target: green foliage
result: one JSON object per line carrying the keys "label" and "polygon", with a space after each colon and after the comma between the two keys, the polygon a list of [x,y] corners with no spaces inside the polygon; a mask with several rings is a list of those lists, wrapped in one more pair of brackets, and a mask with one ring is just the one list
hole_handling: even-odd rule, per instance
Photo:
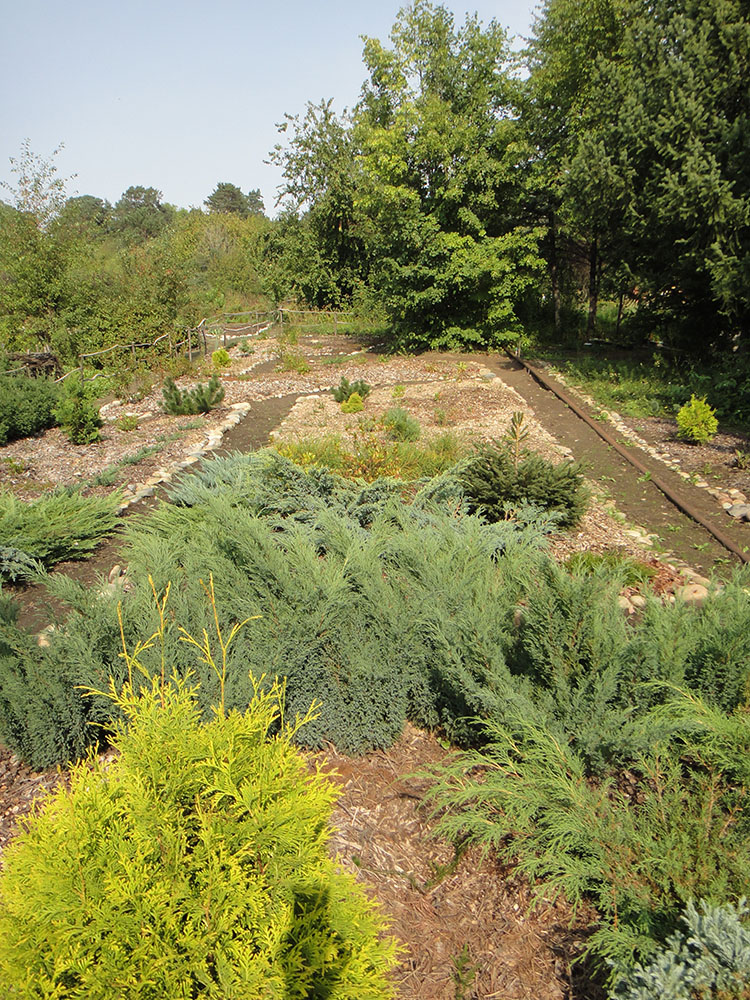
{"label": "green foliage", "polygon": [[646,586],[655,576],[657,571],[655,567],[629,556],[615,552],[597,553],[589,551],[575,553],[565,562],[565,566],[574,574],[581,575],[594,572],[601,567],[606,567],[612,570],[622,581],[622,586]]}
{"label": "green foliage", "polygon": [[137,415],[133,414],[126,414],[117,419],[117,425],[118,429],[124,432],[129,432],[137,429],[139,425],[139,419]]}
{"label": "green foliage", "polygon": [[60,395],[59,386],[45,378],[33,378],[22,375],[0,376],[0,446],[11,440],[32,435],[53,426],[56,422],[55,411]]}
{"label": "green foliage", "polygon": [[419,438],[421,430],[418,420],[401,407],[392,407],[383,415],[382,422],[388,438],[395,441],[414,441]]}
{"label": "green foliage", "polygon": [[[443,769],[434,793],[438,805],[456,810],[440,824],[443,831],[491,844],[506,858],[517,858],[521,870],[542,882],[541,892],[563,890],[572,902],[593,898],[602,921],[589,943],[599,957],[624,969],[654,952],[656,944],[675,930],[686,903],[698,897],[714,904],[741,896],[750,855],[748,821],[737,808],[748,791],[747,768],[726,766],[732,754],[745,755],[750,735],[746,713],[737,713],[721,728],[709,729],[702,704],[684,695],[676,702],[684,726],[677,741],[657,737],[674,706],[666,706],[660,719],[652,719],[650,750],[632,757],[633,790],[618,784],[614,775],[594,784],[588,780],[584,761],[540,723],[519,717],[510,725],[489,724],[491,743],[484,752],[455,759]],[[702,733],[690,733],[701,719],[706,725]]]}
{"label": "green foliage", "polygon": [[249,191],[246,196],[236,185],[226,182],[219,182],[215,190],[206,199],[205,203],[211,213],[220,213],[233,214],[244,217],[254,213],[263,215],[264,211],[263,201],[259,189]]}
{"label": "green foliage", "polygon": [[693,395],[688,403],[684,404],[678,411],[676,415],[679,436],[689,441],[700,444],[705,444],[715,436],[718,428],[718,422],[715,415],[716,411],[707,404],[705,397],[698,398]]}
{"label": "green foliage", "polygon": [[286,349],[281,351],[280,360],[280,371],[295,371],[300,374],[307,374],[310,370],[310,366],[303,354],[298,351],[293,351]]}
{"label": "green foliage", "polygon": [[0,581],[23,582],[31,580],[44,573],[44,567],[39,561],[34,559],[16,547],[4,545],[0,545]]}
{"label": "green foliage", "polygon": [[219,370],[230,366],[231,360],[227,351],[223,348],[219,348],[212,353],[211,358],[213,368]]}
{"label": "green foliage", "polygon": [[224,399],[225,389],[220,385],[218,373],[214,373],[207,384],[199,383],[190,390],[181,391],[170,376],[165,379],[163,389],[163,405],[165,412],[171,415],[188,415],[200,413],[207,413]]}
{"label": "green foliage", "polygon": [[558,514],[560,527],[572,527],[578,522],[585,511],[587,500],[579,467],[573,463],[563,462],[555,465],[537,455],[529,455],[516,465],[513,456],[497,443],[478,446],[476,455],[467,462],[462,472],[461,481],[475,509],[481,510],[488,519],[496,521],[508,516],[508,511],[524,503]]}
{"label": "green foliage", "polygon": [[[327,468],[347,478],[360,479],[370,482],[384,476],[410,481],[444,474],[463,458],[468,446],[449,432],[420,442],[394,442],[384,443],[374,431],[360,430],[354,433],[352,443],[345,448],[338,437],[310,438],[281,442],[275,445],[277,451],[306,467],[311,465]],[[463,490],[453,475],[456,497],[464,498]]]}
{"label": "green foliage", "polygon": [[[243,709],[251,696],[246,670],[287,677],[289,709],[303,711],[312,697],[322,700],[321,714],[299,737],[315,747],[330,739],[342,750],[356,752],[393,743],[407,717],[431,726],[442,724],[455,735],[471,733],[466,716],[485,713],[499,704],[514,605],[523,581],[532,575],[541,533],[511,524],[487,525],[434,499],[406,506],[399,482],[383,481],[361,488],[319,469],[303,470],[270,451],[209,461],[197,476],[185,476],[172,490],[182,506],[166,505],[132,529],[127,594],[106,594],[51,577],[48,585],[71,610],[64,628],[49,635],[50,648],[21,650],[15,632],[0,677],[0,727],[4,741],[40,767],[102,734],[88,722],[105,722],[112,708],[104,699],[81,699],[74,686],[101,688],[111,675],[119,683],[126,679],[119,646],[118,599],[122,599],[123,631],[129,644],[156,628],[148,575],[162,588],[172,579],[175,615],[194,635],[211,626],[198,580],[214,572],[220,609],[227,620],[244,620],[266,605],[273,611],[249,622],[235,643],[227,666],[226,705]],[[218,698],[217,679],[208,667],[195,666],[171,625],[165,638],[168,663],[180,671],[196,670],[204,711]],[[145,652],[142,665],[153,675],[161,671],[159,651]]]}
{"label": "green foliage", "polygon": [[613,994],[615,1000],[652,1000],[655,996],[667,1000],[684,1000],[688,998],[719,997],[723,1000],[747,1000],[750,992],[750,931],[747,926],[748,907],[743,899],[736,905],[715,906],[702,901],[698,910],[692,901],[688,902],[679,930],[669,938],[664,946],[645,968],[640,965],[617,981]]}
{"label": "green foliage", "polygon": [[78,377],[66,380],[64,396],[55,410],[55,417],[73,444],[82,445],[93,443],[101,439],[100,429],[103,425],[95,399],[93,387],[88,388]]}
{"label": "green foliage", "polygon": [[64,560],[85,558],[103,538],[111,534],[117,527],[117,508],[121,498],[117,494],[107,497],[84,497],[79,493],[62,489],[30,502],[21,502],[8,492],[0,492],[0,545],[16,549],[30,558],[48,566]]}
{"label": "green foliage", "polygon": [[342,413],[351,414],[361,412],[364,407],[363,399],[358,392],[354,391],[340,404]]}
{"label": "green foliage", "polygon": [[340,872],[327,851],[329,817],[336,794],[333,784],[309,769],[290,741],[311,714],[290,721],[278,683],[263,690],[258,681],[245,713],[222,713],[202,725],[194,695],[182,682],[156,682],[137,696],[129,685],[113,697],[124,718],[115,731],[116,758],[105,765],[94,758],[73,769],[70,786],[53,793],[7,852],[0,885],[0,983],[6,996],[17,998],[142,998],[145,983],[152,995],[167,998],[249,996],[305,999],[324,988],[328,998],[381,1000],[394,995],[386,977],[396,952],[392,940],[377,938],[384,922],[351,877]]}
{"label": "green foliage", "polygon": [[350,398],[352,394],[357,393],[363,401],[370,392],[372,388],[362,380],[357,380],[352,383],[345,377],[342,377],[338,387],[334,387],[331,391],[335,401],[341,403],[345,402]]}

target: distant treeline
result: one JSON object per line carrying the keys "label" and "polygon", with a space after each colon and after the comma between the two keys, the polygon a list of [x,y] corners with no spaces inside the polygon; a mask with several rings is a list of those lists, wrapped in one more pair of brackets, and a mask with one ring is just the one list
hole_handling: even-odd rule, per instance
{"label": "distant treeline", "polygon": [[14,166],[21,182],[0,214],[0,334],[10,348],[50,343],[64,354],[193,323],[206,313],[294,299],[322,308],[350,308],[382,314],[396,343],[405,347],[494,346],[528,329],[560,340],[594,336],[602,325],[620,341],[658,340],[694,353],[740,347],[750,331],[750,18],[742,0],[545,0],[523,56],[513,53],[502,27],[470,17],[458,28],[449,10],[420,0],[400,11],[387,44],[365,37],[363,55],[367,78],[352,112],[335,114],[332,100],[310,105],[281,125],[283,142],[270,155],[283,171],[282,212],[271,222],[258,195],[222,182],[206,200],[206,211],[174,209],[153,188],[131,187],[114,206],[90,196],[61,200],[53,165],[26,153]]}

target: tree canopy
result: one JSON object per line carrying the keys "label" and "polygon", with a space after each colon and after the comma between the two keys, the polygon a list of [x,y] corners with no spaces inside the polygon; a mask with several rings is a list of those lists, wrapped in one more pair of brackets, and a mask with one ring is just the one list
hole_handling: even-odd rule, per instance
{"label": "tree canopy", "polygon": [[750,336],[750,17],[745,0],[543,0],[524,54],[513,53],[502,27],[470,15],[459,25],[445,6],[416,0],[399,12],[388,39],[363,38],[363,86],[354,108],[341,110],[330,97],[285,116],[270,160],[282,169],[277,218],[266,219],[261,193],[222,180],[205,200],[206,211],[175,209],[155,187],[130,186],[114,205],[89,193],[68,198],[54,158],[35,155],[27,141],[11,164],[16,183],[4,185],[8,204],[0,207],[0,329],[7,343],[49,338],[69,344],[107,340],[139,325],[157,330],[260,297],[269,304],[291,297],[320,308],[373,308],[386,317],[393,342],[406,347],[493,346],[529,329],[580,340],[600,332],[603,308],[616,311],[615,339],[666,342],[689,351],[740,348]]}

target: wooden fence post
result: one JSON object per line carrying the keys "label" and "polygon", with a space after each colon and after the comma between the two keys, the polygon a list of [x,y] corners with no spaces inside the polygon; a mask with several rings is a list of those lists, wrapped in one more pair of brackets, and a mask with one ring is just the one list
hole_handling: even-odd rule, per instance
{"label": "wooden fence post", "polygon": [[188,327],[187,331],[188,349],[188,360],[192,362],[192,341],[191,328]]}
{"label": "wooden fence post", "polygon": [[84,380],[84,367],[83,354],[79,355],[80,375],[81,383],[83,386]]}

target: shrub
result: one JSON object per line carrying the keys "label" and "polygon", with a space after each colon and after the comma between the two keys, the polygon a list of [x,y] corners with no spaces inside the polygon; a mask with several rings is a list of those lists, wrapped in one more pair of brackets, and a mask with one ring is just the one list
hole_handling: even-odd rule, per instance
{"label": "shrub", "polygon": [[60,387],[49,379],[32,377],[21,375],[0,376],[0,445],[5,445],[8,441],[32,435],[56,425],[55,410],[60,397]]}
{"label": "shrub", "polygon": [[[496,846],[502,858],[517,860],[520,869],[540,883],[540,894],[563,891],[574,905],[587,898],[595,903],[601,920],[588,942],[597,956],[623,972],[649,956],[675,929],[689,900],[701,897],[712,903],[738,898],[746,887],[746,875],[750,861],[750,824],[740,805],[750,790],[750,770],[745,762],[750,744],[750,719],[742,712],[729,719],[709,715],[696,699],[683,695],[680,703],[666,705],[661,716],[652,719],[649,750],[633,758],[630,773],[637,783],[634,789],[615,774],[592,784],[582,758],[537,720],[519,715],[513,724],[488,724],[492,745],[482,752],[462,755],[437,770],[440,776],[432,794],[440,809],[452,809],[439,826],[442,832]],[[658,738],[676,715],[681,722],[678,740]]]}
{"label": "shrub", "polygon": [[363,400],[359,393],[353,392],[348,398],[341,403],[341,409],[343,413],[351,414],[363,411],[364,405]]}
{"label": "shrub", "polygon": [[750,928],[741,920],[749,914],[745,901],[741,899],[737,905],[716,906],[701,902],[699,911],[692,902],[688,903],[681,921],[682,927],[667,942],[646,967],[640,965],[617,981],[613,994],[614,1000],[687,1000],[714,997],[724,1000],[748,1000],[750,996]]}
{"label": "shrub", "polygon": [[65,393],[55,412],[56,419],[66,433],[72,444],[81,445],[93,443],[101,439],[100,428],[104,425],[94,401],[94,391],[92,386],[87,387],[79,378],[73,378],[65,383]]}
{"label": "shrub", "polygon": [[419,422],[401,407],[392,407],[383,415],[382,422],[389,439],[396,441],[414,441],[418,439],[421,431]]}
{"label": "shrub", "polygon": [[[128,643],[157,629],[148,575],[163,589],[169,580],[181,581],[173,590],[174,616],[195,634],[213,626],[197,579],[214,572],[223,617],[241,621],[266,606],[273,611],[249,622],[231,651],[227,667],[227,706],[244,709],[252,695],[246,671],[287,677],[288,709],[303,711],[314,697],[322,700],[321,714],[298,737],[314,747],[331,740],[344,753],[391,745],[409,717],[421,725],[442,725],[455,736],[472,732],[464,717],[496,710],[505,700],[508,674],[504,659],[511,641],[513,612],[523,581],[532,575],[538,532],[519,530],[514,524],[486,525],[478,518],[403,505],[397,483],[334,492],[331,512],[310,487],[319,476],[321,496],[326,480],[340,481],[323,470],[296,471],[305,479],[276,492],[273,485],[292,463],[266,453],[261,463],[269,474],[265,482],[238,484],[227,497],[207,479],[176,487],[192,507],[165,505],[130,530],[128,593],[106,593],[51,576],[47,585],[57,600],[71,608],[63,627],[50,634],[48,649],[19,645],[19,635],[6,625],[8,654],[0,669],[0,740],[39,766],[47,766],[60,754],[79,753],[80,743],[98,739],[112,709],[106,698],[81,698],[76,687],[101,688],[111,675],[119,684],[128,678],[120,655],[118,602],[121,598],[122,627]],[[181,673],[195,670],[202,707],[208,713],[218,697],[218,681],[206,664],[196,666],[174,625],[168,623],[165,639],[166,661]],[[160,649],[145,651],[142,664],[151,676],[161,671]],[[266,517],[256,517],[253,508],[267,504]],[[218,463],[210,478],[222,478]]]}
{"label": "shrub", "polygon": [[716,411],[707,404],[705,397],[698,397],[692,395],[690,401],[682,406],[678,411],[676,417],[679,437],[694,443],[703,444],[711,440],[716,434],[718,427],[718,422],[715,415]]}
{"label": "shrub", "polygon": [[212,352],[211,360],[212,360],[212,367],[218,371],[231,365],[231,359],[226,349],[224,348],[220,348]]}
{"label": "shrub", "polygon": [[294,371],[300,374],[307,374],[310,370],[310,366],[303,354],[297,351],[282,350],[280,357],[280,371]]}
{"label": "shrub", "polygon": [[555,465],[537,455],[529,455],[516,463],[507,450],[493,442],[479,445],[476,455],[466,463],[461,475],[461,480],[474,509],[479,510],[491,521],[500,521],[523,502],[558,514],[560,527],[572,527],[580,520],[586,508],[587,498],[579,466],[568,461]]}
{"label": "shrub", "polygon": [[328,856],[329,818],[337,791],[319,772],[311,772],[290,741],[307,719],[285,722],[283,691],[276,683],[263,690],[259,683],[245,713],[218,713],[202,725],[193,693],[181,682],[155,684],[137,697],[127,685],[115,700],[125,719],[115,733],[116,758],[107,764],[93,758],[72,770],[70,789],[59,788],[6,852],[0,886],[0,983],[7,998],[109,998],[260,997],[308,998],[316,994],[336,1000],[383,1000],[394,995],[386,977],[396,952],[392,940],[377,938],[384,923],[353,878],[341,872]]}
{"label": "shrub", "polygon": [[78,492],[62,489],[30,502],[21,502],[8,492],[0,492],[0,545],[13,548],[33,560],[37,560],[47,566],[63,560],[85,558],[103,538],[113,533],[117,526],[117,508],[121,497],[117,494],[107,497],[84,497]]}
{"label": "shrub", "polygon": [[353,393],[357,393],[363,401],[371,390],[370,386],[362,380],[357,380],[351,384],[347,378],[342,377],[338,387],[333,388],[331,391],[336,402],[342,403],[348,400]]}
{"label": "shrub", "polygon": [[217,407],[224,397],[225,391],[220,385],[218,374],[214,373],[207,384],[199,383],[190,390],[181,391],[170,377],[166,377],[163,388],[163,408],[169,415],[189,415],[208,412],[213,408]]}
{"label": "shrub", "polygon": [[247,356],[251,355],[255,353],[255,347],[249,343],[248,338],[242,338],[239,342],[238,347],[239,353],[243,356]]}
{"label": "shrub", "polygon": [[118,429],[124,432],[130,432],[137,429],[139,425],[139,419],[137,415],[133,414],[126,414],[117,419],[117,425]]}

